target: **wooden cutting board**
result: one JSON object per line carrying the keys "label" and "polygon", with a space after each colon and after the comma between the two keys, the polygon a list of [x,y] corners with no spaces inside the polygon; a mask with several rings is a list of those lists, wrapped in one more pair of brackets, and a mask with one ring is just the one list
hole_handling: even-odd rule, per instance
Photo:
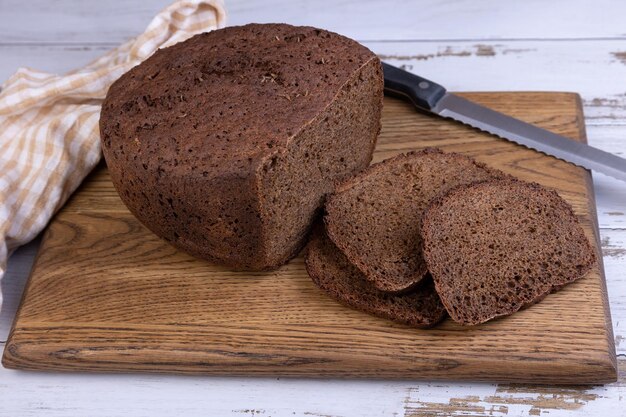
{"label": "wooden cutting board", "polygon": [[[74,371],[138,371],[258,376],[361,377],[488,380],[541,383],[602,383],[617,380],[613,337],[601,257],[591,177],[587,171],[450,121],[416,113],[410,105],[393,99],[385,99],[383,126],[374,158],[376,162],[402,152],[430,146],[463,153],[516,176],[555,188],[574,208],[601,261],[589,274],[538,304],[508,317],[475,327],[461,327],[448,320],[432,330],[418,330],[367,315],[336,303],[311,284],[300,256],[277,271],[265,273],[234,272],[191,257],[172,248],[143,227],[120,202],[104,166],[98,167],[47,229],[2,359],[7,368]],[[585,141],[584,121],[579,96],[571,93],[470,93],[463,96],[563,135]]]}

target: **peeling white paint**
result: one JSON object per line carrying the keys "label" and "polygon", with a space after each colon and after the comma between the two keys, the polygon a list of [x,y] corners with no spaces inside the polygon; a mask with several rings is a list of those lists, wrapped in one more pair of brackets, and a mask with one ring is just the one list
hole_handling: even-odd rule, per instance
{"label": "peeling white paint", "polygon": [[611,388],[594,386],[580,387],[537,387],[518,385],[472,384],[465,385],[457,384],[453,392],[442,392],[439,386],[425,385],[407,389],[407,397],[405,401],[405,417],[443,416],[538,416],[547,415],[551,416],[592,415],[590,410],[594,408],[596,415],[617,416],[626,415],[623,410],[613,408],[614,395],[620,396],[626,393],[625,387],[615,383],[616,394],[611,392]]}

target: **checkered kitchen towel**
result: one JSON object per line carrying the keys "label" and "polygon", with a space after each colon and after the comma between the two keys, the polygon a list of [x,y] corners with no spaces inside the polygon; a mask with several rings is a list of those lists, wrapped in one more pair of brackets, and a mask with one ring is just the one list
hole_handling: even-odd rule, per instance
{"label": "checkered kitchen towel", "polygon": [[158,49],[184,40],[196,34],[225,26],[225,12],[222,0],[179,0],[167,7],[154,18],[143,34],[125,43],[82,68],[63,75],[50,74],[22,67],[3,84],[0,93],[0,280],[5,273],[8,256],[15,248],[28,242],[38,234],[101,158],[98,123],[101,104],[110,85],[125,72],[150,56]]}

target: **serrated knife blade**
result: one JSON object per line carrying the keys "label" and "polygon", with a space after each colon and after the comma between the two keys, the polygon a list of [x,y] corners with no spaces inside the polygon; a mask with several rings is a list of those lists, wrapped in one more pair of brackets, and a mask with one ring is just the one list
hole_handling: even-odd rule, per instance
{"label": "serrated knife blade", "polygon": [[603,173],[626,182],[626,160],[615,155],[565,137],[488,108],[449,92],[441,85],[385,63],[382,64],[385,78],[385,92],[392,95],[401,96],[410,100],[420,109],[431,112],[445,118],[449,118],[505,139],[585,168]]}

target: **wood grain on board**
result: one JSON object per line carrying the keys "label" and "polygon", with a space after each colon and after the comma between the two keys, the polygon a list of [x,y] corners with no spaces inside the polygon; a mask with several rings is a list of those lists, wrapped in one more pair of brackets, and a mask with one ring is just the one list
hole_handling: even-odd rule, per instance
{"label": "wood grain on board", "polygon": [[[614,343],[601,261],[587,276],[532,307],[511,316],[476,327],[461,327],[448,320],[432,330],[417,330],[346,308],[325,296],[309,280],[300,257],[271,273],[238,273],[193,258],[174,249],[150,233],[123,207],[103,166],[96,171],[52,222],[46,233],[3,357],[4,366],[23,369],[102,371],[138,371],[237,375],[378,377],[401,378],[486,380],[561,384],[610,382],[616,379]],[[416,113],[408,104],[386,98],[381,132],[374,161],[405,151],[431,146],[463,153],[516,176],[555,188],[573,207],[600,256],[593,191],[587,171],[455,123]],[[467,93],[467,97],[569,137],[585,140],[584,122],[578,95],[565,93]]]}

